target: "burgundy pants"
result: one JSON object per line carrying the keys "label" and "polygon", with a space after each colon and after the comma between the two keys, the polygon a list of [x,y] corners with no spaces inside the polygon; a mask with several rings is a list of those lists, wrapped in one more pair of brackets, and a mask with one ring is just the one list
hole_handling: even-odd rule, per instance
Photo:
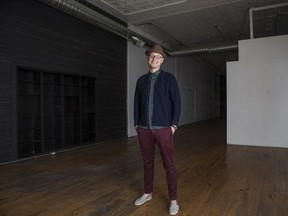
{"label": "burgundy pants", "polygon": [[137,131],[143,158],[144,166],[144,193],[149,194],[153,192],[154,168],[155,148],[157,142],[161,153],[164,169],[165,168],[168,187],[169,195],[170,200],[177,200],[177,180],[176,171],[174,163],[173,148],[173,136],[172,131],[170,127],[167,128],[159,129],[148,129],[138,128]]}

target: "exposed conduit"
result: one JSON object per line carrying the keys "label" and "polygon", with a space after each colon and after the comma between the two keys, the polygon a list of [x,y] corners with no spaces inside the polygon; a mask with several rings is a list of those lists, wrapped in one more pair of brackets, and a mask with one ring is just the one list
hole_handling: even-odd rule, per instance
{"label": "exposed conduit", "polygon": [[253,19],[253,11],[259,11],[269,9],[280,7],[288,6],[288,3],[281,3],[283,4],[278,4],[274,5],[266,6],[254,8],[250,8],[249,12],[249,16],[250,32],[250,39],[253,39],[254,38],[254,34]]}

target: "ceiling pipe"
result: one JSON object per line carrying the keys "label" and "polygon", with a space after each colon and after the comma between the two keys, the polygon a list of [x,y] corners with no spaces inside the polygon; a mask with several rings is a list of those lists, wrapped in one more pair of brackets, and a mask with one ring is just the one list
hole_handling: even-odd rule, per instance
{"label": "ceiling pipe", "polygon": [[[135,44],[135,45],[143,47],[144,45],[149,47],[155,44],[154,39],[153,41],[144,36],[139,34],[134,31],[129,27],[122,25],[91,9],[75,1],[71,0],[37,0],[43,3],[58,10],[73,16],[83,21],[106,30],[123,38]],[[234,44],[230,45],[223,45],[211,47],[211,46],[206,47],[196,48],[185,50],[174,51],[168,52],[170,51],[165,50],[165,46],[163,46],[165,51],[171,56],[187,55],[192,54],[211,53],[229,52],[234,51],[238,49],[238,44]]]}
{"label": "ceiling pipe", "polygon": [[254,34],[253,17],[253,12],[256,11],[266,10],[269,9],[281,7],[288,6],[288,3],[280,3],[282,4],[278,4],[266,6],[254,8],[250,8],[249,11],[249,17],[250,33],[250,39],[253,39],[254,38]]}

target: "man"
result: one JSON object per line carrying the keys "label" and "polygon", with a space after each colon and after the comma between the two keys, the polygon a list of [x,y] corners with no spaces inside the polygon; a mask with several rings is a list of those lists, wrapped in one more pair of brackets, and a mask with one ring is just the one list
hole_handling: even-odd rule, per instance
{"label": "man", "polygon": [[144,164],[144,194],[135,200],[135,205],[141,205],[152,199],[154,172],[154,163],[155,145],[158,144],[166,173],[170,202],[169,213],[173,215],[177,214],[179,210],[179,206],[177,202],[177,178],[173,155],[173,135],[178,125],[180,114],[180,96],[177,82],[173,74],[163,71],[160,67],[163,62],[165,57],[167,57],[160,46],[156,44],[150,49],[145,52],[148,57],[149,72],[138,79],[135,91],[134,104],[134,123],[137,131]]}

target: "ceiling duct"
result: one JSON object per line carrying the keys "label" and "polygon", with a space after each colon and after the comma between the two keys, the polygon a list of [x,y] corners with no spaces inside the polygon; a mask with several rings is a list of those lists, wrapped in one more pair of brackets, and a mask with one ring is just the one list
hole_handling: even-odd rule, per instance
{"label": "ceiling duct", "polygon": [[90,24],[101,28],[119,36],[124,38],[138,46],[142,47],[145,44],[150,45],[154,44],[152,41],[132,31],[126,26],[119,23],[81,4],[73,0],[37,0],[43,3],[58,10],[63,12]]}
{"label": "ceiling duct", "polygon": [[127,38],[128,32],[127,27],[116,22],[97,12],[75,1],[71,0],[37,0],[58,10],[73,16],[83,21],[106,30],[122,37]]}
{"label": "ceiling duct", "polygon": [[186,55],[199,54],[207,53],[211,54],[227,52],[232,52],[237,50],[238,48],[238,44],[231,44],[229,45],[220,45],[212,47],[213,46],[207,47],[200,47],[192,49],[182,50],[170,52],[168,52],[169,55],[174,56]]}
{"label": "ceiling duct", "polygon": [[[71,0],[37,0],[58,10],[73,16],[83,21],[106,30],[128,40],[136,45],[141,47],[145,45],[150,46],[154,45],[155,41],[151,41],[151,40],[136,33],[130,29],[126,26],[122,25],[103,15],[75,1]],[[238,44],[232,45],[223,45],[211,47],[212,46],[190,49],[186,50],[172,51],[170,52],[165,50],[169,55],[174,56],[194,54],[209,53],[229,52],[234,51],[238,49]]]}

